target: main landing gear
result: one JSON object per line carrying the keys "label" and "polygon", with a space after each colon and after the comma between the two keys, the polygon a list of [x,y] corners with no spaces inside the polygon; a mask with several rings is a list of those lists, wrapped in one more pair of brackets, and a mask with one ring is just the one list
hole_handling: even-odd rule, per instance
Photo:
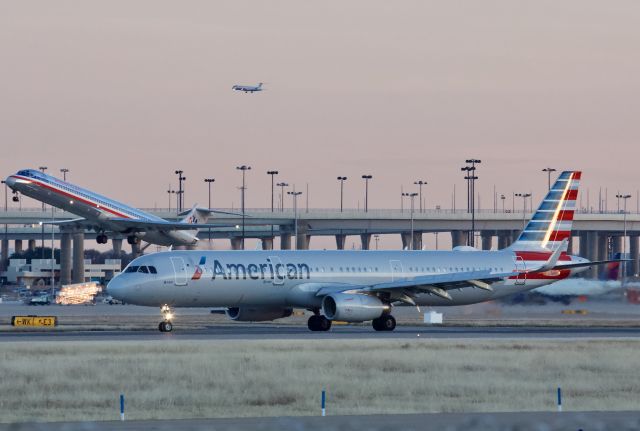
{"label": "main landing gear", "polygon": [[141,239],[134,235],[129,235],[127,238],[127,243],[130,245],[139,244]]}
{"label": "main landing gear", "polygon": [[372,323],[373,329],[377,331],[393,331],[396,326],[396,319],[392,315],[388,314],[384,314],[378,318],[373,320]]}
{"label": "main landing gear", "polygon": [[161,312],[163,316],[163,320],[158,327],[160,332],[171,332],[173,328],[172,323],[173,313],[168,305],[163,305],[161,308]]}
{"label": "main landing gear", "polygon": [[106,234],[102,233],[96,236],[96,242],[99,244],[105,244],[108,242],[108,238]]}
{"label": "main landing gear", "polygon": [[331,321],[324,316],[317,314],[315,314],[308,319],[308,326],[309,330],[314,331],[328,331],[331,327]]}

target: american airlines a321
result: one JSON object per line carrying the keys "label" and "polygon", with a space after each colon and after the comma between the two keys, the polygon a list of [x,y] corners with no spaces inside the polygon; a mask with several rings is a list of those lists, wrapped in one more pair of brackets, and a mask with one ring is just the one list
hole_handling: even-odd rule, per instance
{"label": "american airlines a321", "polygon": [[0,430],[134,429],[465,430],[640,430],[640,381],[635,360],[640,350],[640,189],[637,165],[640,126],[632,114],[639,110],[638,5],[572,1],[564,4],[458,3],[392,3],[356,0],[338,3],[160,3],[144,0],[123,8],[108,2],[74,2],[69,10],[48,2],[9,4],[0,18],[4,89],[0,104],[1,177],[0,224]]}

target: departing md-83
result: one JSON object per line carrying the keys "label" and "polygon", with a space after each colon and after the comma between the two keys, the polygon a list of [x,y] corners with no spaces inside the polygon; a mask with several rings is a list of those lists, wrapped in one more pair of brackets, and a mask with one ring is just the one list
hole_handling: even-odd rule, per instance
{"label": "departing md-83", "polygon": [[228,318],[241,321],[265,321],[289,316],[295,308],[311,310],[314,314],[309,318],[308,326],[311,331],[327,331],[333,320],[355,322],[372,321],[374,330],[389,331],[397,326],[392,313],[394,304],[427,305],[461,305],[486,301],[534,288],[566,278],[598,263],[567,254],[567,240],[570,235],[581,173],[576,171],[566,171],[561,174],[518,239],[506,249],[495,251],[480,251],[470,247],[457,247],[450,251],[169,251],[139,257],[109,283],[107,292],[126,303],[160,307],[164,317],[158,328],[163,332],[172,331],[173,307],[226,307]]}

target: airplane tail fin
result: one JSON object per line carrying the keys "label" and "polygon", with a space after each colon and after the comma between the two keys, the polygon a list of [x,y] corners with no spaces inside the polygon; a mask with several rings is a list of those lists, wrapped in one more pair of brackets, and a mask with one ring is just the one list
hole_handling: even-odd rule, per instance
{"label": "airplane tail fin", "polygon": [[581,171],[564,171],[560,175],[547,194],[530,221],[514,243],[507,248],[518,251],[542,251],[555,250],[560,246],[565,253],[567,249],[567,241],[562,242],[571,236],[572,223],[576,206],[576,202],[581,175]]}
{"label": "airplane tail fin", "polygon": [[263,84],[261,81],[258,85],[258,89],[259,87],[261,89],[263,85]]}
{"label": "airplane tail fin", "polygon": [[206,224],[210,213],[209,209],[199,208],[198,209],[197,204],[192,207],[192,209],[185,214],[180,214],[185,216],[179,222],[186,224]]}

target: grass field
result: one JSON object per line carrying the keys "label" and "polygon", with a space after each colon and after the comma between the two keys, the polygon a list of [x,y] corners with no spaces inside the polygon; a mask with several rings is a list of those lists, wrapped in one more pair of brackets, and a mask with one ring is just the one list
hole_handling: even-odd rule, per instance
{"label": "grass field", "polygon": [[639,410],[640,376],[637,366],[640,340],[553,341],[417,340],[410,341],[344,340],[310,341],[165,341],[102,343],[98,342],[4,343],[0,345],[0,422],[118,419],[118,399],[120,392],[126,395],[127,417],[131,419],[303,415],[318,415],[321,389],[327,388],[327,414],[514,411],[555,410],[556,386],[563,386],[565,410]]}

